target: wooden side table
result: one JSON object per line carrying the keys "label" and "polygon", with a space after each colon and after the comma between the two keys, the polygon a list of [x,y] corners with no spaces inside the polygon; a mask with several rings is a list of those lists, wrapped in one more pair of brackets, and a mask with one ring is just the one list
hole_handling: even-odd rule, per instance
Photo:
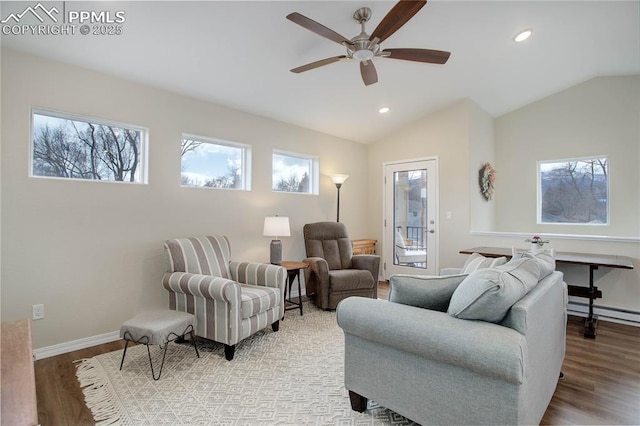
{"label": "wooden side table", "polygon": [[[281,266],[287,269],[288,281],[285,286],[285,295],[284,299],[285,305],[285,310],[295,309],[299,307],[301,317],[303,314],[302,297],[301,292],[300,271],[308,267],[308,263],[293,261],[282,261],[280,266]],[[296,278],[298,282],[298,302],[292,301],[291,298],[291,288]],[[290,306],[286,306],[288,302]]]}
{"label": "wooden side table", "polygon": [[375,246],[378,240],[372,239],[361,239],[357,240],[351,240],[353,252],[354,255],[361,254],[375,254]]}

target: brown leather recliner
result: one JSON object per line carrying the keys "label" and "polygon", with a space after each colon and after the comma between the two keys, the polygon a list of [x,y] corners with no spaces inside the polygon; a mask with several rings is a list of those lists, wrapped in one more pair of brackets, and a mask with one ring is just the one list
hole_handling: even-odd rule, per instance
{"label": "brown leather recliner", "polygon": [[323,309],[335,309],[340,301],[350,296],[359,296],[377,298],[377,288],[380,259],[379,255],[353,255],[351,242],[344,224],[337,222],[320,222],[305,225],[303,231],[307,258],[303,260],[310,265],[305,270],[305,284],[307,296],[319,307]]}

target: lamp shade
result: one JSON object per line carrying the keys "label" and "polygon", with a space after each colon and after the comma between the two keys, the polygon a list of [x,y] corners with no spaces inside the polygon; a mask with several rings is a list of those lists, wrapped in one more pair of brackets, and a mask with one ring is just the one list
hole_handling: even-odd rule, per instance
{"label": "lamp shade", "polygon": [[290,232],[289,218],[287,217],[271,216],[273,217],[265,217],[263,232],[263,236],[269,236],[276,237],[280,236],[287,237],[291,235]]}
{"label": "lamp shade", "polygon": [[340,174],[334,174],[329,176],[332,179],[333,183],[337,185],[341,185],[346,181],[349,176],[350,175]]}

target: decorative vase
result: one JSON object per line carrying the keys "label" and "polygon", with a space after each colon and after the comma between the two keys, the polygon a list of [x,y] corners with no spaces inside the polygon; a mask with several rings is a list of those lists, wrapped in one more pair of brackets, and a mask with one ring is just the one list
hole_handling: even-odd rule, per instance
{"label": "decorative vase", "polygon": [[531,252],[534,253],[543,250],[543,245],[540,245],[536,243],[531,243]]}

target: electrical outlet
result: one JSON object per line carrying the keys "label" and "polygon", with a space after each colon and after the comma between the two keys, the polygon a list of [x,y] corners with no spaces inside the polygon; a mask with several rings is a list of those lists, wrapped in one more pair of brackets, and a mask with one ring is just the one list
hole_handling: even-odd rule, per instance
{"label": "electrical outlet", "polygon": [[32,309],[33,311],[33,315],[32,316],[33,320],[37,320],[45,318],[44,317],[44,304],[36,304],[38,305],[33,305]]}

